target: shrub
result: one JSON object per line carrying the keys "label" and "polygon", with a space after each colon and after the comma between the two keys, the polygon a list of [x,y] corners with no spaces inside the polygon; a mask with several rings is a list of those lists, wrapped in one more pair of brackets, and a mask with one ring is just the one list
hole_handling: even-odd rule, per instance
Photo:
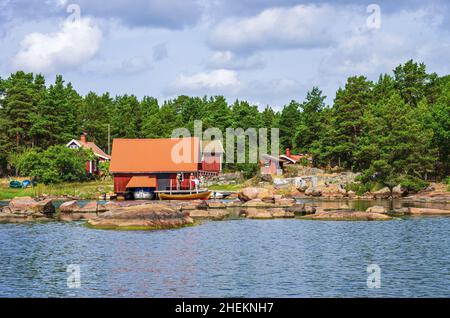
{"label": "shrub", "polygon": [[399,184],[404,188],[408,190],[408,192],[416,193],[424,189],[429,186],[429,183],[421,179],[415,177],[409,176],[401,176],[396,179],[397,184]]}
{"label": "shrub", "polygon": [[14,160],[13,164],[21,175],[30,177],[39,182],[46,184],[55,184],[63,182],[86,181],[87,175],[85,168],[85,161],[92,159],[92,153],[81,149],[71,149],[64,146],[53,146],[42,152],[34,150],[29,150],[21,154]]}
{"label": "shrub", "polygon": [[353,191],[359,196],[363,195],[368,192],[369,192],[374,188],[374,184],[371,182],[362,183],[356,182],[358,183],[354,183],[346,185],[346,190],[349,191]]}

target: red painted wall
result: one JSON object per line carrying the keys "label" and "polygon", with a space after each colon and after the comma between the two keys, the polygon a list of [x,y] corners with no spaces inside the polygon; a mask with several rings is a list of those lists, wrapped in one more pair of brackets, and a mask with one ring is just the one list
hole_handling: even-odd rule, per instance
{"label": "red painted wall", "polygon": [[222,171],[221,160],[221,156],[219,155],[212,156],[212,155],[205,154],[204,157],[204,159],[202,163],[202,169],[203,171],[214,172],[220,172]]}
{"label": "red painted wall", "polygon": [[[270,161],[270,165],[268,166],[265,165],[265,163],[262,163],[261,166],[261,173],[263,174],[267,174],[276,175],[278,170],[277,163],[272,161]],[[281,165],[280,170],[282,167]]]}
{"label": "red painted wall", "polygon": [[132,177],[132,175],[115,175],[114,178],[114,192],[117,193],[122,193],[126,192],[126,185],[128,184]]}

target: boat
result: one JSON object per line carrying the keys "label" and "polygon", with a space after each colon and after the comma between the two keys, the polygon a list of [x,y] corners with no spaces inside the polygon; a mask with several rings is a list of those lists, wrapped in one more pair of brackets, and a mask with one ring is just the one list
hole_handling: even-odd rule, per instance
{"label": "boat", "polygon": [[133,195],[135,200],[153,200],[155,197],[155,193],[152,191],[148,190],[144,188],[136,188],[135,190],[134,188]]}
{"label": "boat", "polygon": [[164,193],[158,193],[158,196],[160,200],[207,200],[211,197],[212,193],[211,191],[205,191],[207,192],[191,193],[178,193],[174,194]]}
{"label": "boat", "polygon": [[11,181],[9,186],[11,187],[9,188],[18,189],[22,189],[22,186],[23,188],[22,182],[16,180],[12,180],[14,181]]}
{"label": "boat", "polygon": [[29,187],[32,186],[32,182],[29,180],[24,180],[22,183],[22,188],[24,188],[24,189]]}

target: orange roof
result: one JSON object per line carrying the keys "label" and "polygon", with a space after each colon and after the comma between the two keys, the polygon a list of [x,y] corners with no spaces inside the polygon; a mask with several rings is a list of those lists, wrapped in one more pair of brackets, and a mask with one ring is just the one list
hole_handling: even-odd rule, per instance
{"label": "orange roof", "polygon": [[[159,139],[115,139],[113,142],[112,158],[110,168],[110,173],[140,173],[185,172],[195,172],[199,170],[200,154],[200,142],[198,138]],[[182,151],[186,148],[186,152]]]}
{"label": "orange roof", "polygon": [[133,176],[127,185],[126,188],[156,188],[157,186],[157,181],[155,176]]}
{"label": "orange roof", "polygon": [[111,159],[111,156],[108,155],[93,142],[86,142],[86,143],[80,140],[77,141],[82,145],[83,148],[91,149],[95,155],[103,157],[109,159]]}

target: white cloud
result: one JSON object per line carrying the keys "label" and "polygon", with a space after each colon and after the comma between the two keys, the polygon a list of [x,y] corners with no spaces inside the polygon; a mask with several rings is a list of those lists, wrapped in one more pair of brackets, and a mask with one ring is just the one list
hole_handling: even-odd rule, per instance
{"label": "white cloud", "polygon": [[[398,65],[410,59],[414,59],[421,62],[425,62],[429,66],[439,62],[442,55],[450,53],[448,35],[444,36],[439,30],[443,20],[441,14],[430,10],[421,9],[412,11],[403,11],[392,14],[383,14],[382,19],[381,29],[373,30],[365,27],[356,28],[347,32],[345,37],[341,36],[337,46],[327,51],[319,68],[321,74],[334,75],[342,78],[355,75],[364,75],[375,78],[381,73],[389,72]],[[354,19],[358,17],[358,12],[354,12]]]}
{"label": "white cloud", "polygon": [[238,89],[242,83],[238,80],[237,72],[223,69],[221,69],[208,72],[204,72],[198,73],[188,76],[182,74],[177,77],[172,87],[177,90],[193,92],[200,91],[217,91],[226,90],[226,91]]}
{"label": "white cloud", "polygon": [[216,26],[211,35],[209,41],[212,47],[220,50],[243,51],[252,51],[260,49],[281,48],[301,48],[322,47],[330,45],[333,41],[330,25],[333,25],[337,17],[335,10],[331,5],[298,5],[290,8],[273,8],[265,10],[255,16],[244,18],[227,19]]}
{"label": "white cloud", "polygon": [[215,52],[208,62],[208,67],[218,69],[218,68],[227,69],[233,69],[237,70],[263,68],[264,64],[263,60],[253,55],[249,56],[239,56],[234,53],[230,51],[218,51],[220,52]]}
{"label": "white cloud", "polygon": [[85,18],[75,22],[65,21],[60,32],[45,34],[36,32],[27,35],[22,41],[20,45],[20,51],[13,57],[13,65],[15,69],[19,69],[27,71],[48,74],[64,69],[76,67],[84,63],[96,55],[100,48],[102,37],[102,31],[89,19]]}

